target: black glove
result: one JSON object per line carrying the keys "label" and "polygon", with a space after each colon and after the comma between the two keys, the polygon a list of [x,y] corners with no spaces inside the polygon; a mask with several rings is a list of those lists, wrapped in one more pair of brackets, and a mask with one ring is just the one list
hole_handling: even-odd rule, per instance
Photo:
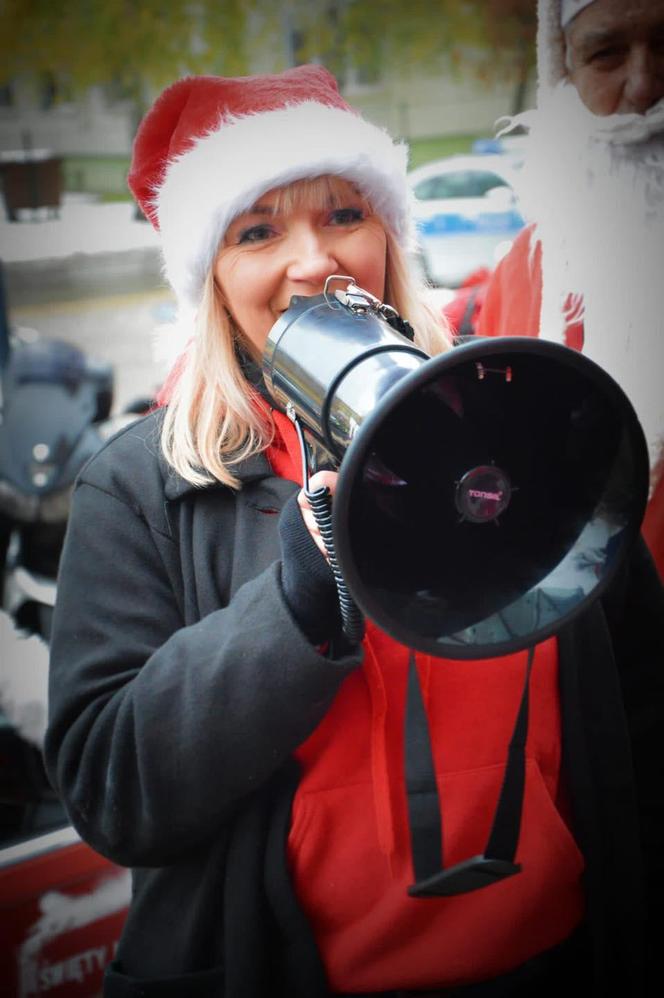
{"label": "black glove", "polygon": [[279,519],[279,530],[282,553],[281,579],[284,596],[294,618],[301,630],[312,644],[320,645],[335,638],[340,633],[342,624],[335,581],[331,568],[308,531],[299,508],[296,494],[289,499],[284,506]]}

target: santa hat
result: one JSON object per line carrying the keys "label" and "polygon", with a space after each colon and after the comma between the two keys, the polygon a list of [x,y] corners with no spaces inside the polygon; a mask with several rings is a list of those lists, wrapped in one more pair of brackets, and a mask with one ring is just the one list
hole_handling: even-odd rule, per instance
{"label": "santa hat", "polygon": [[538,89],[539,103],[567,75],[565,29],[578,14],[596,0],[538,0],[537,62],[538,70]]}
{"label": "santa hat", "polygon": [[164,91],[141,123],[136,137],[128,183],[150,222],[160,231],[166,276],[176,294],[181,313],[194,311],[199,304],[203,285],[229,223],[252,206],[265,191],[299,180],[331,173],[351,181],[370,201],[373,209],[403,242],[410,232],[410,193],[406,182],[407,148],[394,142],[384,130],[366,121],[342,99],[333,76],[319,65],[299,66],[276,75],[230,78],[203,76],[182,78]]}

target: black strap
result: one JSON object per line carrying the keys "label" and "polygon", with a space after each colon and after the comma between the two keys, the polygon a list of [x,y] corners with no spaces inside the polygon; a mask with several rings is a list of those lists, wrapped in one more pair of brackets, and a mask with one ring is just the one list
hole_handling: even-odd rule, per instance
{"label": "black strap", "polygon": [[408,890],[409,895],[416,897],[450,896],[478,889],[519,872],[521,867],[514,862],[519,839],[525,779],[525,748],[528,730],[529,708],[529,687],[535,649],[529,649],[523,691],[509,748],[505,772],[492,827],[484,854],[469,859],[446,869],[443,860],[442,811],[436,781],[429,727],[418,677],[414,652],[410,652],[405,729],[405,774],[413,865],[416,881]]}
{"label": "black strap", "polygon": [[418,677],[414,652],[410,651],[405,726],[405,774],[414,871],[416,880],[426,879],[443,868],[442,841],[442,817],[437,787],[427,718]]}
{"label": "black strap", "polygon": [[509,746],[507,762],[500,794],[492,828],[485,851],[487,857],[502,859],[513,862],[518,847],[525,783],[525,751],[528,731],[529,713],[529,686],[534,656],[534,648],[529,649],[523,691],[515,726]]}
{"label": "black strap", "polygon": [[474,336],[475,332],[472,319],[474,313],[476,300],[479,288],[476,287],[470,292],[458,330],[458,336],[463,337],[467,337]]}
{"label": "black strap", "polygon": [[414,330],[408,321],[404,319],[398,314],[392,315],[382,315],[389,325],[412,342],[414,339]]}

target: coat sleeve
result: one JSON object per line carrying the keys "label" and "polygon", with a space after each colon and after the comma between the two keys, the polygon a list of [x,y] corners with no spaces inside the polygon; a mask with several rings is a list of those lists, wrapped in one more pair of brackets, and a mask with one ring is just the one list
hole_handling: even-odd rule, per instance
{"label": "coat sleeve", "polygon": [[137,510],[99,488],[83,483],[75,491],[60,571],[51,650],[49,723],[45,745],[46,766],[77,830],[97,851],[126,866],[164,865],[196,845],[210,840],[242,799],[256,791],[310,733],[324,715],[344,677],[361,661],[359,653],[334,660],[320,656],[296,627],[283,598],[277,562],[239,589],[227,607],[214,611],[193,625],[184,627],[179,604],[150,527]]}

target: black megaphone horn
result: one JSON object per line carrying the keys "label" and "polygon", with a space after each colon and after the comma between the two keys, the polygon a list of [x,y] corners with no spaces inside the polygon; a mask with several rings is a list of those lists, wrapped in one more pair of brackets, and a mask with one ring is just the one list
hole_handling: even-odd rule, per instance
{"label": "black megaphone horn", "polygon": [[346,290],[330,293],[331,276],[319,297],[295,297],[270,332],[263,358],[263,374],[271,396],[323,446],[340,470],[333,505],[332,532],[338,565],[352,597],[364,613],[390,635],[408,647],[442,657],[468,659],[500,655],[526,648],[553,634],[602,594],[638,533],[648,494],[648,457],[644,436],[632,406],[619,385],[593,361],[561,345],[526,337],[476,339],[431,358],[388,324],[393,311],[345,278]]}

